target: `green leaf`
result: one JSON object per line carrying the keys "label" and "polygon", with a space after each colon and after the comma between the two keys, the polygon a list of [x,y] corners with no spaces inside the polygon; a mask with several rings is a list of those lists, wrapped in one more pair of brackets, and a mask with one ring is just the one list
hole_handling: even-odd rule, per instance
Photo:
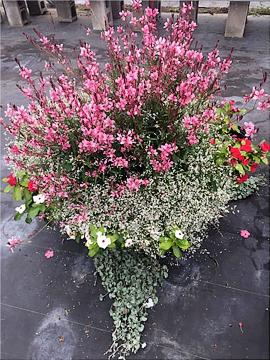
{"label": "green leaf", "polygon": [[20,170],[16,173],[16,177],[21,178],[26,174],[25,170]]}
{"label": "green leaf", "polygon": [[181,258],[182,256],[182,254],[178,246],[173,246],[173,253],[176,258]]}
{"label": "green leaf", "polygon": [[15,222],[16,221],[20,220],[23,215],[24,214],[21,214],[17,212],[14,217]]}
{"label": "green leaf", "polygon": [[25,219],[26,224],[27,222],[29,225],[32,221],[32,219],[28,217]]}
{"label": "green leaf", "polygon": [[100,248],[99,248],[97,244],[93,244],[89,250],[88,254],[90,257],[94,257],[99,251]]}
{"label": "green leaf", "polygon": [[261,160],[264,164],[268,165],[269,162],[267,158],[262,158]]}
{"label": "green leaf", "polygon": [[190,248],[191,245],[189,241],[185,239],[180,239],[182,240],[178,240],[177,243],[178,247],[179,247],[183,250],[188,250],[186,249]]}
{"label": "green leaf", "polygon": [[112,243],[116,242],[115,241],[119,239],[119,238],[118,234],[112,234],[114,235],[109,235],[106,237],[110,238],[111,242]]}
{"label": "green leaf", "polygon": [[21,201],[22,199],[22,188],[18,185],[16,185],[13,192],[13,199],[16,201]]}
{"label": "green leaf", "polygon": [[90,225],[89,229],[92,236],[95,237],[96,237],[97,232],[99,231],[96,226],[92,225]]}
{"label": "green leaf", "polygon": [[247,109],[243,108],[241,110],[240,108],[239,114],[243,115],[247,113]]}
{"label": "green leaf", "polygon": [[13,187],[9,185],[8,184],[4,190],[4,193],[8,193],[12,188]]}
{"label": "green leaf", "polygon": [[235,168],[240,174],[244,175],[245,173],[244,169],[242,165],[238,163],[238,164],[235,165]]}
{"label": "green leaf", "polygon": [[24,187],[22,196],[25,201],[28,202],[31,200],[32,200],[32,195],[30,191],[26,188],[25,189]]}
{"label": "green leaf", "polygon": [[115,242],[113,242],[107,247],[110,249],[115,249],[116,247],[116,246]]}
{"label": "green leaf", "polygon": [[164,237],[160,238],[160,242],[159,246],[160,250],[164,250],[165,251],[169,250],[172,246],[173,245],[173,241],[169,238]]}
{"label": "green leaf", "polygon": [[233,124],[231,128],[235,131],[239,133],[240,133],[240,130],[238,126],[239,125]]}
{"label": "green leaf", "polygon": [[28,212],[28,216],[27,217],[32,220],[32,219],[38,215],[41,209],[39,208],[41,207],[31,207]]}
{"label": "green leaf", "polygon": [[222,165],[224,163],[224,159],[220,157],[216,159],[216,165]]}
{"label": "green leaf", "polygon": [[6,183],[8,182],[8,178],[3,178],[2,181]]}
{"label": "green leaf", "polygon": [[24,187],[27,187],[29,182],[29,180],[27,176],[25,176],[21,179],[23,180],[20,180],[20,185]]}

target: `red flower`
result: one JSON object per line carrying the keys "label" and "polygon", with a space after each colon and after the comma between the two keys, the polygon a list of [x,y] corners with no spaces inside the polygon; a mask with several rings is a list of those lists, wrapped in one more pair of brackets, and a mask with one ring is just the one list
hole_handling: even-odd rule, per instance
{"label": "red flower", "polygon": [[242,161],[244,160],[244,157],[242,156],[239,148],[231,147],[230,150],[230,152],[233,157]]}
{"label": "red flower", "polygon": [[255,172],[258,165],[257,163],[253,163],[250,167],[250,170],[252,173]]}
{"label": "red flower", "polygon": [[247,165],[249,164],[249,159],[244,159],[242,162],[242,164],[246,166]]}
{"label": "red flower", "polygon": [[12,174],[11,174],[6,178],[8,179],[7,183],[11,186],[15,186],[17,183],[16,177]]}
{"label": "red flower", "polygon": [[37,190],[37,186],[35,182],[31,180],[28,182],[28,190],[31,192],[35,192]]}
{"label": "red flower", "polygon": [[260,145],[261,150],[264,152],[269,152],[270,150],[270,144],[268,143],[264,140]]}
{"label": "red flower", "polygon": [[249,176],[250,175],[247,174],[237,177],[237,181],[239,184],[242,183],[246,182],[248,180]]}
{"label": "red flower", "polygon": [[250,140],[246,139],[247,140],[243,140],[241,141],[241,145],[240,149],[241,151],[250,152],[252,151],[251,142]]}
{"label": "red flower", "polygon": [[215,145],[216,144],[216,140],[213,138],[211,138],[209,142],[210,142],[211,145]]}
{"label": "red flower", "polygon": [[238,163],[236,159],[232,159],[228,161],[230,162],[229,163],[233,166],[234,166]]}

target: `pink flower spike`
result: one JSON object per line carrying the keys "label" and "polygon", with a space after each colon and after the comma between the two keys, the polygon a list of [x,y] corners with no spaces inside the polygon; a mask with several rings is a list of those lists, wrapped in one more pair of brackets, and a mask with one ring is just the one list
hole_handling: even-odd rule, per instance
{"label": "pink flower spike", "polygon": [[251,233],[247,230],[241,230],[240,233],[241,236],[246,239],[249,238],[250,234]]}
{"label": "pink flower spike", "polygon": [[22,240],[15,238],[11,238],[13,239],[9,239],[7,243],[7,246],[12,253],[14,252],[14,250],[16,247],[17,246],[22,244]]}
{"label": "pink flower spike", "polygon": [[48,249],[45,253],[45,257],[48,259],[53,257],[54,255],[54,251],[52,249]]}

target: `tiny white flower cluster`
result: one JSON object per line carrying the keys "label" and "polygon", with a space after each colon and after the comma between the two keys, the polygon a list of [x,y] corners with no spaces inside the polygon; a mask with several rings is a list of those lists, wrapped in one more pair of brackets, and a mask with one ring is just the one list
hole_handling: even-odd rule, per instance
{"label": "tiny white flower cluster", "polygon": [[[111,234],[122,234],[124,241],[124,245],[127,249],[132,246],[136,250],[142,250],[150,256],[160,255],[159,244],[159,239],[176,226],[175,237],[180,240],[187,238],[192,245],[187,251],[188,255],[194,253],[201,245],[202,240],[204,239],[209,225],[217,222],[220,217],[226,212],[230,198],[231,181],[229,174],[224,173],[224,168],[216,166],[207,140],[195,153],[190,153],[186,162],[188,166],[188,170],[173,169],[151,181],[149,185],[137,192],[127,192],[118,198],[112,198],[111,193],[110,180],[106,181],[102,184],[92,184],[90,190],[78,189],[76,195],[76,199],[80,199],[85,205],[88,217],[97,228],[106,227]],[[87,241],[87,246],[92,245],[88,229],[91,223],[78,224],[73,219],[80,214],[70,207],[70,199],[66,199],[59,213],[55,215],[66,224],[72,224],[72,232],[68,234],[74,237],[73,232],[81,234]],[[105,249],[110,245],[110,238],[103,233],[98,236],[97,243],[100,248]],[[211,186],[214,181],[215,187]]]}
{"label": "tiny white flower cluster", "polygon": [[145,305],[146,308],[152,308],[154,306],[154,302],[153,302],[152,298],[149,298],[146,304]]}

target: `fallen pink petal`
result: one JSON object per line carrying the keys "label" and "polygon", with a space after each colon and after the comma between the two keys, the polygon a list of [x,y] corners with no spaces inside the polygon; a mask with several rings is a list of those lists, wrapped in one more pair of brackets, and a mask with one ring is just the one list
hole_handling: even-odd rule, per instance
{"label": "fallen pink petal", "polygon": [[54,251],[52,249],[48,249],[45,253],[45,257],[48,259],[53,257],[54,255]]}
{"label": "fallen pink petal", "polygon": [[22,240],[21,240],[18,238],[11,238],[13,239],[9,239],[7,243],[7,246],[12,253],[13,253],[15,249],[17,246],[22,244]]}
{"label": "fallen pink petal", "polygon": [[246,238],[246,239],[249,238],[250,234],[251,233],[247,230],[241,230],[240,233],[241,237]]}
{"label": "fallen pink petal", "polygon": [[239,322],[239,325],[238,323],[241,333],[244,333],[243,328],[243,323],[241,322]]}

